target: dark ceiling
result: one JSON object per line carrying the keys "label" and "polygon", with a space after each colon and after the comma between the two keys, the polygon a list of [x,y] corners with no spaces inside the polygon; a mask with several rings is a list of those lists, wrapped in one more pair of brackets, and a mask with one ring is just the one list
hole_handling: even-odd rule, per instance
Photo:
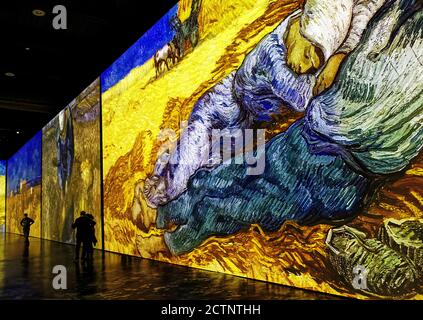
{"label": "dark ceiling", "polygon": [[[174,0],[156,0],[152,1],[130,0],[50,0],[38,1],[2,0],[0,4],[0,29],[1,39],[0,62],[0,159],[8,159],[13,154],[99,75],[178,1]],[[67,10],[67,30],[55,30],[51,24],[55,15],[52,12],[54,5],[64,5]],[[42,9],[46,14],[40,17],[33,14],[34,9]]]}

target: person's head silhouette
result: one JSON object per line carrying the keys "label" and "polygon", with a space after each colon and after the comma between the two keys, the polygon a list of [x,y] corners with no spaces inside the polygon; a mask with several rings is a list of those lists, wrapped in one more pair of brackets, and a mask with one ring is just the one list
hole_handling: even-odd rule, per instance
{"label": "person's head silhouette", "polygon": [[86,216],[91,219],[94,220],[94,216],[92,214],[88,213],[86,213]]}
{"label": "person's head silhouette", "polygon": [[24,217],[28,217],[28,214],[26,213],[24,213]]}
{"label": "person's head silhouette", "polygon": [[85,211],[81,211],[80,214],[81,216],[85,216],[86,214],[86,212]]}

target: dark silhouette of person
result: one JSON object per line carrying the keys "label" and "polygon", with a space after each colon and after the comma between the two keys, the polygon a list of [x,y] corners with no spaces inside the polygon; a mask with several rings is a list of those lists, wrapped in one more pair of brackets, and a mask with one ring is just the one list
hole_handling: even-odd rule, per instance
{"label": "dark silhouette of person", "polygon": [[97,243],[97,239],[95,235],[95,226],[96,224],[94,216],[92,214],[86,213],[86,217],[90,220],[90,229],[89,238],[86,244],[87,259],[90,261],[94,260],[93,259],[93,255],[94,251],[93,245],[95,246]]}
{"label": "dark silhouette of person", "polygon": [[79,261],[79,254],[81,245],[82,243],[82,255],[81,259],[86,260],[89,256],[89,247],[92,246],[92,231],[94,227],[95,223],[92,219],[88,217],[85,211],[81,211],[80,216],[76,219],[72,225],[72,228],[75,229],[76,227],[76,240],[75,257],[75,261]]}
{"label": "dark silhouette of person", "polygon": [[33,219],[29,218],[27,213],[25,213],[24,216],[25,217],[21,220],[20,225],[21,225],[23,229],[23,233],[26,241],[27,243],[29,240],[30,228],[32,224],[34,224],[35,221]]}

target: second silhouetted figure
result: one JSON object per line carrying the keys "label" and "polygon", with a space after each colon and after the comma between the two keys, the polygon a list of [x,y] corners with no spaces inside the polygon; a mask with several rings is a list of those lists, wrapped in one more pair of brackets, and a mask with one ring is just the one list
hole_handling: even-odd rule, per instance
{"label": "second silhouetted figure", "polygon": [[75,261],[79,260],[79,255],[81,244],[83,245],[82,254],[82,260],[86,260],[90,255],[90,247],[92,247],[92,235],[95,222],[94,220],[88,217],[85,211],[81,211],[80,215],[71,226],[74,230],[76,227],[76,240],[75,257]]}

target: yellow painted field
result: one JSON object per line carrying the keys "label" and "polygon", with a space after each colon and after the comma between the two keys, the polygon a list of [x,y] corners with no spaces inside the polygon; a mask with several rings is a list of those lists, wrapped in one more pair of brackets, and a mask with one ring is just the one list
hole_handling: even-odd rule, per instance
{"label": "yellow painted field", "polygon": [[7,197],[7,204],[6,227],[7,232],[19,234],[23,234],[22,227],[20,226],[20,222],[23,217],[24,213],[28,213],[29,217],[33,219],[35,222],[31,227],[31,231],[30,235],[39,238],[41,237],[41,184],[33,187],[24,187],[19,194]]}
{"label": "yellow painted field", "polygon": [[6,185],[6,177],[4,176],[0,176],[0,226],[4,225],[5,223],[5,201],[6,189],[5,191]]}
{"label": "yellow painted field", "polygon": [[[274,29],[284,16],[298,7],[297,1],[278,1],[258,0],[250,10],[246,10],[236,18],[231,15],[231,22],[227,21],[227,27],[212,37],[208,37],[199,43],[199,45],[180,62],[169,71],[155,80],[155,71],[153,61],[149,61],[144,65],[135,69],[123,80],[103,94],[102,100],[103,106],[104,168],[105,177],[119,157],[129,152],[132,148],[138,135],[143,131],[148,131],[151,138],[145,140],[144,151],[148,155],[152,149],[154,141],[160,129],[170,102],[174,99],[181,101],[190,100],[191,105],[184,105],[186,117],[196,101],[190,97],[194,94],[198,95],[198,88],[203,93],[240,65],[245,56],[257,43],[265,35]],[[278,10],[270,21],[265,21],[265,10]],[[144,157],[144,166],[148,167],[152,163],[150,157]],[[259,28],[250,27],[256,20],[262,18]],[[239,35],[244,29],[246,34]],[[226,60],[222,66],[222,59]]]}
{"label": "yellow painted field", "polygon": [[[204,93],[241,64],[245,56],[265,35],[271,31],[290,13],[299,8],[301,1],[275,0],[236,1],[235,15],[224,0],[203,0],[204,13],[200,13],[200,41],[198,46],[167,72],[156,79],[152,60],[134,70],[102,96],[103,118],[103,138],[105,241],[106,250],[216,271],[357,298],[368,298],[367,296],[355,294],[343,286],[328,264],[326,247],[324,242],[329,226],[301,227],[289,222],[277,232],[266,234],[257,226],[251,226],[249,231],[222,238],[210,238],[193,252],[177,257],[171,255],[164,244],[163,232],[155,227],[156,211],[148,207],[139,192],[145,178],[152,172],[159,148],[156,138],[161,129],[168,128],[178,132],[180,122],[187,119],[195,103]],[[351,225],[366,231],[373,236],[384,217],[423,216],[423,179],[421,174],[423,160],[421,156],[404,175],[382,189],[376,196],[369,210],[373,215],[356,219]],[[284,111],[277,121],[266,127],[269,138],[281,132],[302,115]],[[190,0],[182,0],[181,19],[187,16]],[[141,211],[142,220],[133,220],[133,207]],[[223,9],[211,13],[209,5],[219,3]],[[419,294],[413,298],[423,298]]]}

